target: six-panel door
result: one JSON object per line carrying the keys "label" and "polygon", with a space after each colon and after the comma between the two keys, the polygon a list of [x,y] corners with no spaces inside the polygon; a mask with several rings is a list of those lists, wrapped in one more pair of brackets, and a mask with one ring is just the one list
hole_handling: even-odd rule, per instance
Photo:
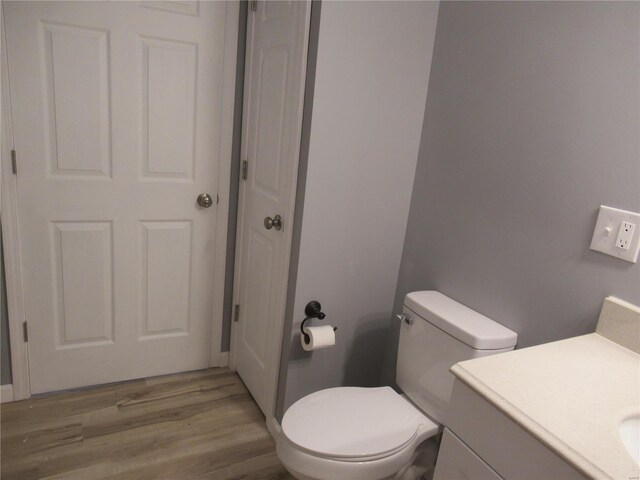
{"label": "six-panel door", "polygon": [[215,209],[197,206],[196,196],[204,192],[216,197],[219,156],[225,16],[225,3],[185,1],[165,2],[5,2],[10,81],[15,143],[19,158],[18,194],[26,315],[29,327],[29,355],[31,391],[36,393],[208,367],[213,285]]}

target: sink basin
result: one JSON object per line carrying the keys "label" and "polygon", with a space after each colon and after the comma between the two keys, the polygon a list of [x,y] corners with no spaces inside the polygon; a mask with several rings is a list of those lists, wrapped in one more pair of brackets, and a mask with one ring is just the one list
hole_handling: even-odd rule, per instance
{"label": "sink basin", "polygon": [[619,426],[619,436],[626,449],[633,459],[640,465],[640,414],[624,419]]}

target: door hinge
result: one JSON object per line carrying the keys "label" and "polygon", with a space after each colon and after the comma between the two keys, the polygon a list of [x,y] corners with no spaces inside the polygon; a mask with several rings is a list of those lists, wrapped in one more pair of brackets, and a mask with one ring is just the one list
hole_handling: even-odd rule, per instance
{"label": "door hinge", "polygon": [[239,320],[240,305],[239,304],[235,304],[237,305],[234,305],[234,322],[238,322]]}
{"label": "door hinge", "polygon": [[12,150],[11,151],[11,160],[12,170],[13,174],[17,174],[17,157],[16,150],[14,149]]}
{"label": "door hinge", "polygon": [[257,11],[257,5],[258,1],[256,0],[251,0],[250,3],[250,7],[253,12]]}
{"label": "door hinge", "polygon": [[25,343],[28,342],[28,329],[27,322],[23,322],[23,338]]}
{"label": "door hinge", "polygon": [[244,180],[246,180],[248,175],[248,161],[246,160],[245,159],[242,163],[242,167],[241,178]]}

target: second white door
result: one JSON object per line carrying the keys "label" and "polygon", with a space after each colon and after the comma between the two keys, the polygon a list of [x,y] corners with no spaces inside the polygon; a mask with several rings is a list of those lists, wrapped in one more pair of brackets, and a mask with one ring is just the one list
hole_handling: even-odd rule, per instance
{"label": "second white door", "polygon": [[233,326],[232,363],[267,418],[273,416],[283,328],[300,144],[311,2],[258,1],[255,10],[248,13],[244,103],[242,158],[246,160],[245,177],[240,188],[235,297],[240,312]]}
{"label": "second white door", "polygon": [[[222,85],[226,3],[218,2],[7,2],[5,8],[15,147],[18,153],[18,194],[31,390],[36,393],[208,367],[212,318],[217,185],[220,159],[221,108],[223,96]],[[201,192],[211,195],[213,206],[205,209],[195,201]]]}

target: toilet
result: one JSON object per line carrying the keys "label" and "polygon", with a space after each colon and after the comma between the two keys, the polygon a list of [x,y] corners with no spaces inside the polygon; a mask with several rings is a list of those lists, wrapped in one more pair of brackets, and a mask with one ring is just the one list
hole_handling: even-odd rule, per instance
{"label": "toilet", "polygon": [[437,453],[436,438],[443,428],[454,381],[449,367],[460,361],[513,350],[517,340],[516,333],[436,291],[418,291],[406,295],[402,314],[396,315],[401,323],[397,358],[396,381],[404,394],[398,393],[389,387],[370,388],[340,387],[320,390],[297,401],[286,411],[281,423],[282,431],[277,440],[277,454],[284,466],[297,480],[416,480],[432,467]]}

